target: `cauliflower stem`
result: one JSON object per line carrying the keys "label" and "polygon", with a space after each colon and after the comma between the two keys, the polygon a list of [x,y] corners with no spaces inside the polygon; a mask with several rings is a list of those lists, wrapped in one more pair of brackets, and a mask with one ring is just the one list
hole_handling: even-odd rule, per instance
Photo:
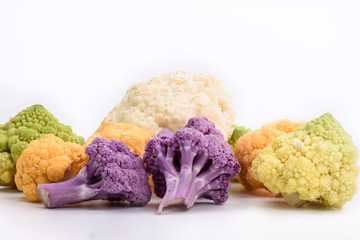
{"label": "cauliflower stem", "polygon": [[51,208],[81,202],[88,200],[96,199],[97,193],[97,189],[102,185],[104,180],[100,177],[96,177],[90,181],[88,181],[87,176],[87,169],[83,168],[76,177],[67,181],[58,183],[40,184],[36,190],[36,192],[42,200],[44,204],[47,208]]}
{"label": "cauliflower stem", "polygon": [[301,207],[309,203],[309,201],[301,199],[298,194],[294,193],[289,194],[285,193],[281,193],[282,196],[287,203],[292,206],[297,207]]}

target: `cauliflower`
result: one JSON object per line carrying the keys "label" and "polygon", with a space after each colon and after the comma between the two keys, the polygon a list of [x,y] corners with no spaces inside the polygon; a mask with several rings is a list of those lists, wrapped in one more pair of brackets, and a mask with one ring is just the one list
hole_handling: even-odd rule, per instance
{"label": "cauliflower", "polygon": [[35,192],[38,183],[51,183],[64,181],[73,177],[76,175],[73,170],[73,167],[83,162],[86,156],[84,148],[80,145],[74,143],[66,142],[59,138],[51,134],[43,136],[40,140],[34,140],[27,146],[18,159],[16,166],[17,171],[15,177],[15,182],[18,190],[23,191],[25,196],[29,201],[36,202],[40,201],[40,199]]}
{"label": "cauliflower", "polygon": [[4,129],[4,125],[0,123],[0,186],[13,186],[14,184],[14,176],[16,171],[15,169],[15,165],[12,158],[10,153],[8,151],[7,139],[6,132]]}
{"label": "cauliflower", "polygon": [[238,139],[251,130],[246,128],[243,126],[238,126],[234,124],[233,127],[233,131],[231,137],[227,140],[228,144],[230,144],[233,150],[235,149],[236,141],[237,143]]}
{"label": "cauliflower", "polygon": [[237,179],[246,189],[251,190],[257,188],[264,188],[263,184],[255,179],[252,172],[251,168],[253,160],[256,158],[261,151],[278,137],[284,134],[296,131],[298,127],[305,125],[305,122],[293,122],[287,119],[283,119],[275,122],[271,122],[266,124],[259,130],[249,132],[240,137],[235,146],[235,155],[239,162],[241,166],[241,171],[236,177]]}
{"label": "cauliflower", "polygon": [[157,212],[161,213],[163,208],[176,203],[183,202],[188,208],[192,207],[195,201],[200,198],[206,198],[212,200],[216,203],[224,203],[228,198],[228,193],[230,186],[230,178],[235,176],[240,171],[240,167],[233,154],[230,145],[226,143],[221,133],[212,122],[203,117],[196,117],[190,119],[186,126],[178,130],[174,133],[166,132],[158,137],[150,139],[145,149],[144,160],[147,172],[151,174],[154,185],[154,193],[162,199]]}
{"label": "cauliflower", "polygon": [[60,183],[40,184],[37,189],[38,194],[47,208],[52,208],[85,201],[99,199],[113,201],[127,201],[133,206],[141,206],[145,205],[150,201],[152,193],[148,183],[148,177],[145,171],[142,159],[136,154],[130,151],[128,147],[119,141],[100,138],[96,138],[86,148],[86,154],[90,157],[90,161],[86,165],[75,178]]}
{"label": "cauliflower", "polygon": [[11,157],[10,153],[6,152],[0,152],[0,186],[13,186],[14,184],[15,169],[15,165]]}
{"label": "cauliflower", "polygon": [[145,150],[145,146],[147,142],[151,137],[150,132],[143,128],[139,127],[134,124],[121,123],[113,122],[104,123],[97,129],[93,135],[88,138],[84,145],[85,148],[97,137],[110,139],[111,140],[117,140],[122,142],[133,152],[137,154],[141,157],[143,156]]}
{"label": "cauliflower", "polygon": [[[41,105],[34,105],[20,112],[8,122],[4,125],[0,125],[0,153],[2,156],[0,162],[0,185],[13,185],[15,181],[9,176],[13,176],[16,171],[15,167],[17,159],[18,159],[22,152],[32,140],[39,139],[46,134],[53,134],[67,142],[74,142],[82,145],[84,143],[84,139],[74,134],[70,126],[65,125],[61,123],[49,112]],[[5,173],[5,178],[1,179],[2,173]],[[12,163],[9,161],[9,153]],[[6,157],[6,161],[2,160]]]}
{"label": "cauliflower", "polygon": [[290,204],[296,206],[301,206],[307,202],[320,201],[323,205],[336,208],[340,208],[348,201],[350,201],[356,190],[356,180],[359,170],[357,163],[358,152],[352,141],[351,136],[343,129],[341,125],[330,113],[327,113],[307,123],[305,127],[299,128],[296,132],[283,135],[279,137],[261,152],[252,164],[252,170],[256,179],[260,181],[273,193],[281,193],[286,201]]}
{"label": "cauliflower", "polygon": [[165,74],[154,78],[149,81],[137,83],[131,86],[123,99],[109,114],[104,120],[104,122],[113,121],[117,122],[134,123],[150,131],[156,137],[162,128],[166,128],[173,132],[185,126],[188,120],[193,117],[202,116],[210,119],[228,140],[232,132],[232,124],[235,118],[235,114],[231,107],[231,98],[226,92],[220,81],[216,78],[202,74],[198,75],[190,75],[184,72],[177,71],[169,74]]}
{"label": "cauliflower", "polygon": [[[111,122],[106,122],[101,125],[87,140],[84,145],[86,148],[96,137],[104,138],[112,140],[117,140],[122,142],[133,152],[137,154],[142,157],[144,153],[146,144],[151,137],[150,132],[143,128],[139,127],[134,124],[123,123]],[[87,156],[85,160],[81,165],[79,165],[73,170],[77,173],[82,169],[89,160]]]}
{"label": "cauliflower", "polygon": [[5,126],[4,124],[0,124],[0,153],[3,152],[4,152],[8,151],[7,138],[7,132],[4,128]]}

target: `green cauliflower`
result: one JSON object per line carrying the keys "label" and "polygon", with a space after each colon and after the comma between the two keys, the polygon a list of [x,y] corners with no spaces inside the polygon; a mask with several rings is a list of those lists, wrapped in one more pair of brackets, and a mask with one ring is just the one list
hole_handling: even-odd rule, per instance
{"label": "green cauliflower", "polygon": [[359,170],[357,163],[358,153],[356,148],[353,143],[350,135],[343,129],[341,125],[330,113],[327,113],[309,122],[303,127],[301,127],[295,132],[283,135],[277,138],[274,142],[264,149],[252,163],[252,170],[256,179],[260,181],[273,193],[281,193],[285,200],[291,205],[299,207],[309,202],[317,201],[328,207],[340,208],[348,201],[350,201],[356,190],[356,182]]}
{"label": "green cauliflower", "polygon": [[231,137],[227,140],[228,144],[230,144],[233,150],[234,150],[237,140],[245,134],[251,130],[246,128],[243,126],[238,126],[234,124],[233,125],[233,131]]}
{"label": "green cauliflower", "polygon": [[11,157],[11,154],[7,152],[0,152],[0,186],[13,186],[14,184],[14,177],[16,172],[15,167],[15,165]]}
{"label": "green cauliflower", "polygon": [[32,140],[39,139],[46,134],[52,134],[62,139],[67,142],[71,142],[83,145],[84,143],[84,138],[76,135],[72,131],[71,127],[63,124],[41,105],[34,105],[22,111],[12,118],[6,124],[0,125],[0,186],[10,186],[14,185],[14,179],[16,162],[22,152]]}
{"label": "green cauliflower", "polygon": [[8,150],[7,141],[6,131],[4,129],[4,124],[0,124],[0,152],[3,152]]}

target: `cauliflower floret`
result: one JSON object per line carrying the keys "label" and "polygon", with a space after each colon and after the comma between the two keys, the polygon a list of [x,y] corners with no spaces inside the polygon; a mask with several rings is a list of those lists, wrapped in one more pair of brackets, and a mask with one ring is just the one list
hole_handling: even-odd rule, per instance
{"label": "cauliflower floret", "polygon": [[256,158],[261,151],[278,137],[284,134],[296,131],[298,127],[305,125],[305,122],[293,122],[287,119],[283,119],[275,122],[271,122],[266,124],[259,130],[249,132],[240,137],[235,146],[235,155],[239,162],[241,166],[241,171],[236,177],[239,182],[246,188],[250,190],[257,188],[264,188],[263,184],[255,179],[251,168],[253,160]]}
{"label": "cauliflower floret", "polygon": [[[111,140],[117,140],[122,142],[133,152],[143,158],[144,153],[146,144],[151,137],[150,132],[145,129],[139,127],[134,124],[121,123],[113,122],[106,122],[101,125],[87,140],[84,145],[85,149],[96,137],[105,138]],[[77,173],[82,169],[89,160],[87,155],[85,161],[78,165],[74,168],[74,172]]]}
{"label": "cauliflower floret", "polygon": [[10,153],[4,152],[0,152],[0,186],[13,186],[14,184],[15,168],[15,164],[14,164],[12,159]]}
{"label": "cauliflower floret", "polygon": [[145,150],[145,146],[147,142],[151,137],[150,132],[133,124],[122,123],[112,122],[106,122],[101,125],[94,133],[93,135],[88,138],[84,145],[86,148],[96,137],[104,138],[112,140],[117,140],[122,142],[133,152],[137,154],[141,157],[143,156]]}
{"label": "cauliflower floret", "polygon": [[157,212],[160,213],[164,207],[177,203],[183,202],[188,208],[192,207],[196,200],[200,198],[206,198],[212,200],[217,204],[226,202],[229,196],[230,178],[235,176],[240,170],[240,166],[234,156],[230,145],[226,143],[220,131],[216,129],[214,124],[205,117],[196,117],[190,119],[186,126],[172,134],[168,133],[155,138],[150,139],[146,147],[144,157],[144,161],[146,165],[146,171],[151,174],[154,184],[154,193],[162,199]]}
{"label": "cauliflower floret", "polygon": [[355,192],[356,186],[356,180],[359,170],[357,163],[358,152],[352,141],[351,136],[343,129],[341,125],[329,112],[320,117],[308,122],[305,127],[301,127],[296,132],[280,136],[274,142],[264,149],[252,163],[252,170],[256,179],[260,181],[273,193],[281,193],[290,205],[300,206],[310,201],[319,201],[323,204],[330,207],[340,208],[348,201],[350,201]]}
{"label": "cauliflower floret", "polygon": [[131,86],[123,99],[109,114],[104,120],[104,122],[111,121],[129,123],[134,123],[148,130],[155,136],[160,132],[162,128],[166,128],[173,132],[185,126],[188,120],[193,117],[201,116],[206,117],[213,122],[222,133],[227,140],[232,132],[232,124],[235,117],[235,113],[231,107],[231,99],[218,79],[207,75],[190,75],[184,72],[177,71],[169,74],[165,74],[154,78],[149,81],[137,83]]}
{"label": "cauliflower floret", "polygon": [[51,134],[49,134],[42,137],[41,139],[30,142],[18,159],[16,166],[17,171],[15,177],[15,182],[18,190],[23,191],[26,198],[30,201],[39,203],[40,199],[36,193],[37,184],[42,183],[52,183],[64,181],[75,176],[73,169],[74,165],[81,164],[85,159],[85,149],[80,145],[74,143],[66,142],[59,138]]}

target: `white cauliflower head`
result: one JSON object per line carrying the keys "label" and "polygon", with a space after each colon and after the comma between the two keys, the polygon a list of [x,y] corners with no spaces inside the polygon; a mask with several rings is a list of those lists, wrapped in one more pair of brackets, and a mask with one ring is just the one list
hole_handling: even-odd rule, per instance
{"label": "white cauliflower head", "polygon": [[185,126],[190,118],[201,116],[206,117],[213,122],[222,133],[226,139],[232,134],[232,124],[235,118],[235,113],[231,107],[231,98],[226,92],[220,80],[214,77],[202,74],[196,75],[192,75],[179,71],[156,77],[148,81],[137,83],[131,86],[122,100],[109,114],[104,120],[104,122],[115,121],[115,122],[134,123],[150,131],[155,136],[164,128],[175,131]]}

